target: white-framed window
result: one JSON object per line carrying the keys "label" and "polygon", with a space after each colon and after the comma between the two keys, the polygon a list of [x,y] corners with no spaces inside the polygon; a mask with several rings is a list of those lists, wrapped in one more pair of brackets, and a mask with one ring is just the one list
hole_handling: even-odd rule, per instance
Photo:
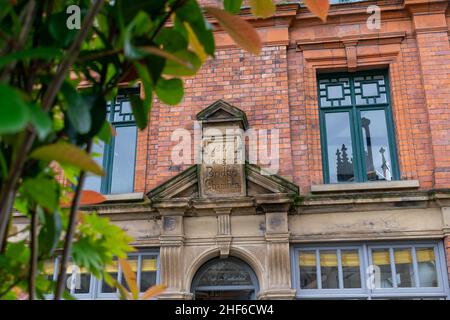
{"label": "white-framed window", "polygon": [[[84,300],[107,299],[119,299],[119,294],[117,289],[109,287],[107,283],[86,272],[86,270],[71,263],[67,265],[67,274],[66,287],[72,296],[78,299]],[[140,292],[142,293],[159,282],[159,252],[155,250],[143,250],[141,251],[129,254],[127,259],[131,266],[137,277],[137,282]],[[129,290],[118,261],[114,260],[113,264],[106,267],[111,276]],[[57,270],[59,270],[59,260],[57,257],[54,261],[45,263],[45,273],[48,274],[49,279],[57,280]],[[72,274],[77,274],[73,278]]]}
{"label": "white-framed window", "polygon": [[403,242],[323,245],[296,245],[292,247],[292,259],[293,283],[296,289],[298,298],[326,298],[333,299],[337,298],[366,299],[427,298],[449,298],[449,285],[443,245],[437,241],[401,243]]}

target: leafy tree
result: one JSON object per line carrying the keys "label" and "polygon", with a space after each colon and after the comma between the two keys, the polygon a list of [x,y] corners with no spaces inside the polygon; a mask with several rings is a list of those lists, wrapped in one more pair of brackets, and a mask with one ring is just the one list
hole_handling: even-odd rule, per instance
{"label": "leafy tree", "polygon": [[[71,260],[98,277],[102,276],[114,285],[104,270],[114,257],[123,258],[134,249],[128,245],[132,240],[119,228],[93,213],[81,213],[79,206],[104,202],[104,197],[92,191],[83,191],[83,182],[87,172],[103,176],[103,171],[89,155],[94,141],[101,140],[108,143],[114,133],[106,121],[107,101],[116,95],[119,84],[140,81],[145,95],[141,98],[131,97],[133,114],[140,129],[145,129],[155,93],[162,102],[171,105],[179,103],[183,96],[183,77],[195,75],[208,57],[214,57],[215,47],[212,29],[206,18],[213,18],[245,49],[255,54],[260,53],[261,41],[249,23],[237,16],[243,0],[223,0],[223,9],[200,6],[197,0],[57,0],[0,0],[0,165],[0,299],[16,299],[27,295],[29,299],[44,298],[44,294],[53,293],[55,299],[70,298],[64,290],[67,262]],[[275,7],[271,0],[250,1],[254,15],[266,18],[274,13]],[[58,282],[54,283],[45,276],[45,261],[60,258]],[[328,10],[328,0],[304,1],[320,17]],[[22,231],[13,225],[13,212],[26,216],[30,223]],[[71,184],[61,184],[61,173]]]}

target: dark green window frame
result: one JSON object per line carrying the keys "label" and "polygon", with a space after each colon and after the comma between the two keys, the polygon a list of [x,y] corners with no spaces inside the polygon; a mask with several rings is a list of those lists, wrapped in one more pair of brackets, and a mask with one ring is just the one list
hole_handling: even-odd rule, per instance
{"label": "dark green window frame", "polygon": [[[369,71],[350,73],[317,74],[318,84],[319,109],[323,172],[324,182],[330,184],[330,172],[328,154],[327,131],[325,118],[326,114],[333,113],[348,113],[349,117],[351,139],[352,141],[354,180],[350,182],[368,182],[364,148],[364,138],[361,129],[361,112],[381,110],[384,111],[386,123],[387,136],[389,147],[389,154],[391,162],[391,180],[399,180],[400,176],[399,170],[394,126],[391,107],[390,86],[388,74],[387,70],[374,70]],[[355,79],[360,79],[361,77],[365,78],[370,77],[384,77],[383,99],[367,98],[363,104],[360,99],[363,97],[361,88],[356,88],[359,97],[357,102],[355,90]],[[320,85],[325,81],[340,78],[349,78],[349,85],[346,89],[345,97],[336,100],[324,98],[324,92]],[[365,82],[366,80],[358,80],[358,83]],[[377,92],[380,96],[380,90],[377,86]],[[372,82],[368,79],[367,83]]]}
{"label": "dark green window frame", "polygon": [[[117,96],[113,100],[108,103],[107,110],[107,120],[117,131],[121,128],[130,127],[134,127],[136,132],[136,143],[137,141],[137,128],[134,117],[130,108],[126,113],[122,108],[122,103],[129,101],[128,97],[131,95],[140,95],[140,88],[128,88],[126,89],[120,89]],[[112,190],[114,162],[115,143],[117,138],[113,136],[109,144],[105,144],[103,150],[103,157],[102,165],[106,174],[101,179],[100,190],[95,190],[105,194],[111,194]],[[131,183],[133,187],[129,192],[134,192],[134,180],[136,160],[136,144],[134,144],[134,160],[132,172],[133,172]]]}

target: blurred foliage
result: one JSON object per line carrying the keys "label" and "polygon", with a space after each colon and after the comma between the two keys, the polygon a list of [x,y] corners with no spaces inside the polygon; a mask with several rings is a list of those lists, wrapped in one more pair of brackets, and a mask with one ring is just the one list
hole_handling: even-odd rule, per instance
{"label": "blurred foliage", "polygon": [[[30,284],[35,283],[35,296],[40,299],[54,291],[55,284],[45,273],[44,262],[61,255],[69,222],[69,213],[80,172],[85,171],[98,175],[105,174],[86,150],[92,141],[101,140],[108,143],[114,133],[112,128],[106,121],[107,101],[116,95],[120,84],[140,85],[144,94],[140,98],[131,97],[133,114],[140,130],[148,125],[148,117],[155,95],[168,106],[180,103],[184,94],[183,77],[194,76],[208,57],[213,58],[216,49],[211,21],[215,20],[243,48],[257,55],[261,50],[261,41],[250,23],[236,15],[240,10],[242,0],[223,0],[223,9],[207,7],[203,9],[196,0],[117,0],[113,1],[95,0],[0,0],[0,147],[0,299],[14,299],[23,298],[32,291]],[[104,270],[114,257],[124,258],[134,249],[128,245],[133,240],[118,227],[93,213],[78,213],[70,259],[96,276],[109,279]],[[270,17],[276,10],[271,0],[250,1],[253,14],[259,17]],[[37,217],[37,224],[18,231],[12,222],[12,202],[15,210],[27,218]],[[81,196],[81,205],[101,203],[105,197],[92,191],[85,191]],[[37,258],[33,261],[29,233],[33,228],[37,233]],[[80,29],[68,29],[68,23],[78,19],[82,22]],[[127,293],[121,291],[123,297],[137,298],[137,292]],[[150,297],[160,291],[160,286],[143,295]],[[76,16],[78,10],[66,11],[72,5],[77,5],[80,15]],[[34,280],[29,274],[36,268],[37,272]]]}

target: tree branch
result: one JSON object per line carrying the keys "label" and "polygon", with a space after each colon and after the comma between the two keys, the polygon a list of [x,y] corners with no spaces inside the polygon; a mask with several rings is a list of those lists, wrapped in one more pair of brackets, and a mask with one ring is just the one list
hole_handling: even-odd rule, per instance
{"label": "tree branch", "polygon": [[[79,180],[76,189],[75,193],[70,210],[68,230],[67,230],[64,243],[63,253],[61,259],[60,268],[58,274],[56,289],[54,300],[61,300],[62,296],[64,292],[64,287],[66,279],[66,266],[70,256],[72,248],[72,244],[73,236],[75,232],[76,223],[76,219],[77,215],[82,191],[86,174],[86,171],[81,171],[79,176]],[[86,150],[89,155],[92,147],[92,138],[88,143]]]}
{"label": "tree branch", "polygon": [[31,213],[31,240],[30,244],[31,248],[30,263],[30,269],[28,281],[29,300],[36,300],[36,278],[37,274],[38,252],[38,240],[37,236],[38,228],[38,223],[39,219],[38,214],[35,207]]}
{"label": "tree branch", "polygon": [[[36,132],[32,127],[28,127],[24,140],[17,153],[17,156],[12,166],[1,192],[0,199],[0,249],[4,247],[4,236],[16,193],[18,183],[22,175],[23,168],[28,154],[36,137]],[[90,9],[85,19],[79,32],[67,54],[67,58],[60,66],[54,78],[44,96],[43,101],[43,108],[44,112],[48,112],[53,104],[56,96],[71,66],[78,56],[82,44],[87,36],[88,32],[94,21],[95,17],[99,12],[104,4],[104,0],[97,0]]]}

